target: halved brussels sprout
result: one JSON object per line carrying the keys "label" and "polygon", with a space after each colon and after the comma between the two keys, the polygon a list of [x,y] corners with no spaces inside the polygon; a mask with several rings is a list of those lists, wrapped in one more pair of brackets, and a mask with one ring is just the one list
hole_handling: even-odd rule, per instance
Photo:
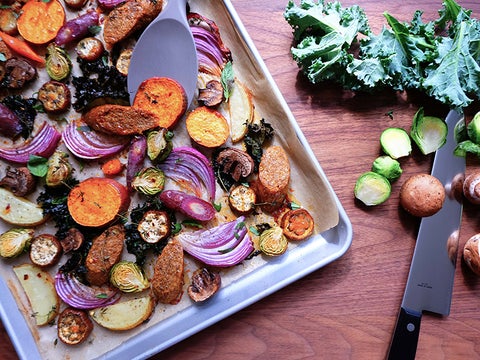
{"label": "halved brussels sprout", "polygon": [[364,203],[365,205],[370,206],[381,204],[389,198],[391,193],[391,185],[388,179],[382,175],[370,171],[363,174],[358,178],[354,188],[354,194],[356,198]]}
{"label": "halved brussels sprout", "polygon": [[173,148],[172,137],[173,139],[173,133],[169,131],[165,128],[160,128],[162,129],[149,132],[147,138],[147,154],[150,160],[155,161],[161,161],[165,159],[170,153]]}
{"label": "halved brussels sprout", "polygon": [[72,65],[70,57],[68,53],[62,48],[55,45],[52,43],[47,46],[46,66],[46,70],[51,79],[58,81],[60,81],[68,77],[72,69]]}
{"label": "halved brussels sprout", "polygon": [[260,236],[259,245],[261,251],[267,255],[272,256],[277,256],[281,255],[286,252],[288,245],[288,241],[283,232],[282,228],[278,226],[275,226],[262,232]]}
{"label": "halved brussels sprout", "polygon": [[123,292],[132,293],[140,292],[148,288],[150,285],[149,281],[145,274],[143,270],[140,266],[133,262],[124,260],[119,262],[113,266],[110,272],[110,280],[111,284]]}
{"label": "halved brussels sprout", "polygon": [[386,154],[390,156],[394,159],[396,159],[410,155],[411,151],[412,151],[411,142],[409,135],[404,129],[400,128],[386,128],[382,133],[380,137],[380,141],[382,149]]}
{"label": "halved brussels sprout", "polygon": [[426,155],[434,152],[445,144],[448,131],[445,121],[437,117],[429,116],[424,116],[423,108],[420,108],[415,115],[413,119],[412,130],[411,128],[410,136],[417,145],[423,154]]}
{"label": "halved brussels sprout", "polygon": [[147,195],[154,195],[162,191],[164,187],[165,181],[165,176],[162,170],[154,167],[147,167],[140,171],[135,177],[132,182],[132,186],[135,190]]}
{"label": "halved brussels sprout", "polygon": [[71,165],[68,160],[69,155],[63,151],[57,150],[50,157],[48,161],[48,168],[46,176],[46,185],[52,187],[61,185],[65,181],[69,178],[73,170]]}
{"label": "halved brussels sprout", "polygon": [[0,237],[0,256],[6,258],[12,258],[18,256],[27,250],[29,247],[34,235],[34,229],[18,228],[13,228],[4,233]]}

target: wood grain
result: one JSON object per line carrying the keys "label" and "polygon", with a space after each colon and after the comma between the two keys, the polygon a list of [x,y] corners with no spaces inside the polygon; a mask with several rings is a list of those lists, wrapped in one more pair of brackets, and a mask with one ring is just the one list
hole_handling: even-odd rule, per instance
{"label": "wood grain", "polygon": [[[342,258],[220,322],[156,355],[152,359],[285,359],[385,359],[404,290],[419,224],[419,220],[406,214],[398,205],[398,193],[402,182],[412,174],[430,171],[433,157],[422,155],[416,150],[410,158],[400,160],[404,171],[401,179],[393,185],[392,197],[381,206],[366,208],[354,200],[353,187],[358,176],[369,169],[372,162],[380,153],[379,136],[384,128],[396,125],[409,129],[413,115],[420,105],[428,112],[445,116],[447,111],[423,97],[390,93],[371,95],[352,94],[333,86],[309,84],[300,73],[289,52],[292,40],[291,29],[282,16],[288,0],[231,0],[293,113],[352,222],[354,234],[352,246]],[[428,314],[423,317],[416,359],[480,359],[480,281],[467,270],[459,256],[450,316],[444,318]],[[357,4],[364,8],[374,32],[378,32],[384,23],[383,12],[387,11],[400,20],[410,21],[416,9],[422,8],[425,20],[435,19],[441,6],[441,0],[387,0],[348,0],[341,3],[345,6]],[[461,230],[460,247],[471,236],[480,231],[479,209],[466,204]],[[14,351],[3,328],[0,328],[0,354],[2,359],[15,359]],[[473,10],[473,15],[480,18],[480,3],[476,0],[458,1],[464,7]],[[479,164],[473,160],[469,165],[469,171]],[[393,120],[385,115],[393,110]]]}

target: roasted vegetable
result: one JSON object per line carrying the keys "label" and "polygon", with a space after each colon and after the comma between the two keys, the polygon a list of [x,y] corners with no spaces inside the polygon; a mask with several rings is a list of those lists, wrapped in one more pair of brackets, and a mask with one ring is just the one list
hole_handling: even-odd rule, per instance
{"label": "roasted vegetable", "polygon": [[123,292],[129,293],[133,293],[140,292],[148,288],[149,288],[150,284],[148,279],[145,274],[142,268],[138,265],[136,263],[124,260],[125,261],[121,261],[114,265],[110,271],[110,283],[117,288]]}
{"label": "roasted vegetable", "polygon": [[72,69],[72,65],[70,57],[68,53],[62,48],[51,43],[47,46],[46,63],[46,70],[48,74],[52,80],[60,81],[66,79],[70,74]]}
{"label": "roasted vegetable", "polygon": [[68,110],[70,106],[71,102],[71,94],[68,86],[61,82],[52,80],[43,84],[38,91],[38,98],[43,105],[45,112],[55,114],[64,112]]}
{"label": "roasted vegetable", "polygon": [[394,159],[396,159],[410,155],[412,150],[410,138],[408,134],[404,129],[400,128],[386,128],[382,133],[380,137],[380,143],[383,151],[388,155]]}
{"label": "roasted vegetable", "polygon": [[245,144],[247,152],[251,156],[255,163],[255,167],[254,172],[258,171],[258,166],[261,160],[263,153],[263,146],[267,141],[272,139],[275,132],[272,126],[263,119],[261,119],[259,123],[252,123],[248,125],[248,129],[244,139]]}
{"label": "roasted vegetable", "polygon": [[96,11],[92,10],[85,13],[67,21],[58,31],[55,38],[55,44],[58,46],[63,46],[73,41],[77,41],[85,37],[89,34],[89,30],[95,26],[99,24],[99,15]]}
{"label": "roasted vegetable", "polygon": [[127,158],[126,183],[128,189],[132,189],[132,183],[134,179],[137,174],[143,167],[145,159],[147,155],[147,141],[145,135],[137,135],[132,138]]}
{"label": "roasted vegetable", "polygon": [[[16,115],[20,122],[22,130],[21,130],[20,134],[24,139],[28,138],[31,134],[33,130],[34,123],[37,112],[34,106],[38,103],[37,99],[31,98],[23,98],[17,95],[11,95],[4,97],[0,104],[0,118],[3,117],[3,105],[7,107]],[[0,123],[3,123],[3,118],[2,120]]]}
{"label": "roasted vegetable", "polygon": [[81,231],[76,228],[70,228],[66,233],[64,237],[60,239],[60,242],[64,253],[69,253],[70,251],[74,251],[79,249],[83,244],[85,240],[85,239]]}
{"label": "roasted vegetable", "polygon": [[147,167],[138,172],[133,179],[131,185],[133,189],[137,191],[146,195],[154,195],[162,191],[164,187],[165,181],[165,176],[162,170],[155,167]]}
{"label": "roasted vegetable", "polygon": [[116,176],[118,175],[122,172],[125,167],[125,165],[121,162],[119,158],[113,158],[104,163],[101,167],[102,171],[105,176]]}
{"label": "roasted vegetable", "polygon": [[390,157],[391,156],[381,156],[376,158],[373,163],[371,171],[379,174],[384,176],[391,182],[397,180],[401,175],[403,171],[402,170],[400,164],[397,160]]}
{"label": "roasted vegetable", "polygon": [[441,118],[430,116],[424,116],[423,107],[417,111],[414,117],[410,135],[412,139],[416,144],[422,153],[426,155],[436,151],[438,149],[445,144],[448,130],[446,123]]}
{"label": "roasted vegetable", "polygon": [[121,51],[120,55],[119,55],[115,65],[117,69],[122,75],[127,76],[131,58],[133,52],[133,48],[128,48]]}
{"label": "roasted vegetable", "polygon": [[48,160],[48,168],[47,173],[45,179],[47,186],[53,187],[65,184],[72,174],[73,170],[72,166],[68,160],[69,156],[68,154],[60,150],[56,150]]}
{"label": "roasted vegetable", "polygon": [[173,144],[172,140],[173,136],[173,132],[169,131],[165,128],[162,128],[158,130],[150,131],[147,136],[147,154],[150,160],[155,162],[159,162],[165,160],[173,149]]}
{"label": "roasted vegetable", "polygon": [[185,91],[180,83],[173,79],[165,77],[153,77],[145,80],[140,84],[134,99],[133,106],[138,107],[146,111],[152,112],[157,117],[157,126],[169,129],[171,129],[176,125],[187,109],[187,96]]}
{"label": "roasted vegetable", "polygon": [[223,93],[223,87],[220,81],[216,80],[211,80],[206,83],[205,88],[199,89],[198,101],[204,106],[213,107],[218,106],[222,102],[224,98]]}
{"label": "roasted vegetable", "polygon": [[171,233],[172,223],[169,215],[167,212],[159,210],[148,210],[143,216],[141,220],[138,224],[137,230],[144,241],[148,243],[157,243],[167,238]]}
{"label": "roasted vegetable", "polygon": [[193,195],[188,194],[184,192],[176,190],[166,190],[160,193],[159,198],[165,206],[175,211],[179,211],[186,216],[191,219],[204,222],[212,220],[215,216],[216,211],[211,203]]}
{"label": "roasted vegetable", "polygon": [[57,328],[57,334],[59,339],[64,343],[68,345],[77,345],[85,341],[89,336],[93,328],[93,324],[87,313],[85,311],[68,307],[61,312],[58,319]]}
{"label": "roasted vegetable", "polygon": [[18,15],[15,10],[11,7],[5,7],[0,9],[0,31],[2,31],[10,35],[16,35],[17,33],[17,21]]}
{"label": "roasted vegetable", "polygon": [[204,267],[196,270],[193,274],[191,279],[191,283],[188,287],[187,291],[190,298],[196,302],[201,302],[206,300],[212,296],[220,289],[221,283],[221,277],[219,273],[210,270]]}
{"label": "roasted vegetable", "polygon": [[265,230],[260,234],[259,245],[261,251],[265,254],[269,256],[277,256],[281,255],[286,252],[288,246],[288,242],[281,227],[277,226],[274,226],[269,229]]}
{"label": "roasted vegetable", "polygon": [[63,249],[60,242],[54,235],[48,234],[42,234],[35,236],[31,242],[30,249],[30,259],[32,263],[42,268],[52,266],[58,262],[62,253]]}
{"label": "roasted vegetable", "polygon": [[220,148],[213,153],[212,159],[212,163],[217,181],[225,191],[229,191],[234,184],[245,181],[247,177],[254,173],[255,167],[255,163],[249,154],[241,149],[230,147],[226,147],[224,148]]}
{"label": "roasted vegetable", "polygon": [[23,125],[19,117],[8,107],[0,102],[0,135],[4,136],[11,139],[15,139],[23,133],[24,129]]}
{"label": "roasted vegetable", "polygon": [[233,187],[230,191],[228,197],[229,204],[232,209],[237,212],[241,214],[245,214],[250,212],[254,209],[256,201],[256,194],[252,187],[242,184]]}
{"label": "roasted vegetable", "polygon": [[382,175],[370,171],[361,175],[357,180],[354,189],[354,194],[357,199],[361,201],[368,206],[378,205],[382,203],[387,200],[390,196],[391,192],[391,187],[390,183],[387,178]]}
{"label": "roasted vegetable", "polygon": [[7,45],[11,49],[17,53],[23,56],[40,64],[45,64],[45,59],[37,54],[27,43],[23,41],[16,37],[7,34],[3,32],[0,32],[0,37]]}
{"label": "roasted vegetable", "polygon": [[35,226],[44,222],[46,218],[41,207],[35,203],[25,198],[16,196],[8,190],[0,187],[0,218],[11,224],[21,226]]}
{"label": "roasted vegetable", "polygon": [[226,118],[219,112],[211,108],[204,106],[196,108],[187,115],[186,124],[187,131],[192,140],[198,144],[208,148],[215,148],[225,144],[229,136],[230,129]]}
{"label": "roasted vegetable", "polygon": [[15,274],[26,294],[31,308],[31,313],[35,320],[37,325],[40,326],[46,325],[53,321],[60,309],[60,300],[55,290],[54,282],[49,273],[32,264],[21,264],[23,265],[14,266],[13,270]]}
{"label": "roasted vegetable", "polygon": [[66,17],[65,11],[63,6],[59,0],[51,0],[47,2],[43,1],[28,1],[22,8],[21,13],[17,21],[17,25],[18,31],[23,38],[27,41],[34,44],[46,44],[55,38],[59,30],[64,24]]}
{"label": "roasted vegetable", "polygon": [[36,179],[32,174],[27,167],[21,167],[12,169],[11,167],[7,167],[5,176],[0,180],[0,186],[6,188],[11,191],[15,195],[21,197],[25,196],[31,193],[35,190],[36,183]]}
{"label": "roasted vegetable", "polygon": [[289,240],[296,241],[304,240],[310,236],[313,232],[314,228],[314,220],[310,213],[306,209],[302,208],[292,209],[281,215],[281,222],[280,224],[284,234]]}
{"label": "roasted vegetable", "polygon": [[16,257],[23,253],[27,251],[33,238],[34,234],[34,229],[28,228],[13,228],[0,235],[0,256],[6,258],[11,258]]}
{"label": "roasted vegetable", "polygon": [[149,296],[142,297],[125,301],[115,304],[94,309],[89,312],[89,314],[94,321],[99,325],[110,330],[117,331],[124,331],[132,329],[140,325],[144,322],[148,320],[154,309],[155,305],[155,301]]}
{"label": "roasted vegetable", "polygon": [[254,106],[251,92],[239,79],[235,79],[231,87],[230,97],[227,102],[230,128],[230,135],[233,143],[235,143],[243,139],[248,130],[248,125],[254,120]]}
{"label": "roasted vegetable", "polygon": [[104,54],[105,50],[103,43],[99,39],[95,37],[88,37],[81,39],[78,43],[76,47],[76,53],[78,57],[86,61],[94,61],[100,58]]}

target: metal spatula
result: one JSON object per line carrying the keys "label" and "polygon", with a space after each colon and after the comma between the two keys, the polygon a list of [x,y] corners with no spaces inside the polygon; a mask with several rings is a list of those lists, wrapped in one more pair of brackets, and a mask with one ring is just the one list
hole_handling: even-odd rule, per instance
{"label": "metal spatula", "polygon": [[148,78],[157,76],[174,78],[183,86],[187,94],[189,105],[193,98],[197,82],[198,70],[197,54],[194,40],[186,18],[186,8],[187,0],[169,0],[161,12],[148,26],[140,37],[133,51],[130,63],[127,81],[128,89],[130,96],[130,103],[132,103],[138,88],[142,81]]}

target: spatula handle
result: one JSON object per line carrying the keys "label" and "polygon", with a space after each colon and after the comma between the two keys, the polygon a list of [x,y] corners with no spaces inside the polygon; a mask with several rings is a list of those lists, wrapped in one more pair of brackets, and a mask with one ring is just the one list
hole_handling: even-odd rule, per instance
{"label": "spatula handle", "polygon": [[421,318],[422,314],[417,312],[409,311],[401,307],[398,317],[395,329],[387,358],[390,360],[414,360],[416,352],[420,329]]}

